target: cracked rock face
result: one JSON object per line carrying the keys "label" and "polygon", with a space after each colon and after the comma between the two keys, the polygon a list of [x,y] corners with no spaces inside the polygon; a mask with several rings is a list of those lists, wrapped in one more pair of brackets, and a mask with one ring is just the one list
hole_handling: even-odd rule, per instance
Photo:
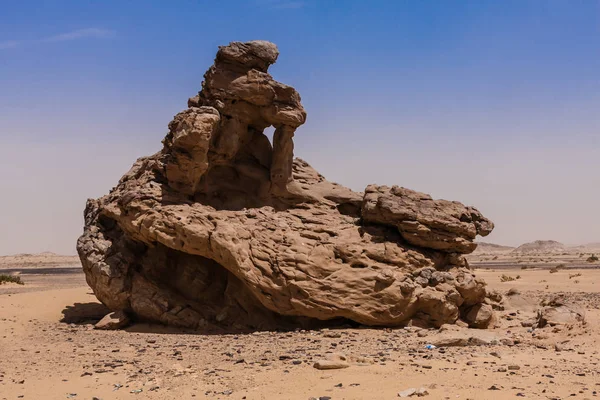
{"label": "cracked rock face", "polygon": [[[484,328],[495,320],[484,282],[475,277],[462,256],[475,250],[475,235],[488,235],[494,227],[477,209],[402,188],[371,185],[362,194],[328,181],[303,160],[293,157],[293,139],[296,129],[305,122],[306,114],[295,89],[274,80],[266,71],[279,55],[276,45],[262,40],[244,43],[235,42],[220,48],[214,63],[205,74],[201,92],[188,100],[188,108],[174,117],[160,152],[138,160],[107,196],[86,203],[84,232],[76,244],[87,280],[98,299],[113,311],[122,311],[134,318],[190,328],[266,329],[319,326],[352,322],[375,326],[395,326],[410,323],[437,327],[462,319],[473,327]],[[273,144],[262,132],[272,125],[275,129]]]}

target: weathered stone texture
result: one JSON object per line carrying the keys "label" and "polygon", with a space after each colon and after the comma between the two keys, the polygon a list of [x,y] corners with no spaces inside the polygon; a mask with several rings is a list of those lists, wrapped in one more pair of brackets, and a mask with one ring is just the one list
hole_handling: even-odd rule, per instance
{"label": "weathered stone texture", "polygon": [[[304,161],[293,157],[293,139],[296,129],[307,120],[296,89],[275,81],[266,70],[279,56],[275,44],[257,41],[220,47],[214,64],[206,73],[201,92],[188,100],[189,108],[174,117],[160,152],[138,160],[109,194],[97,200],[89,200],[85,212],[85,228],[77,247],[89,285],[105,306],[136,318],[185,327],[267,328],[307,326],[348,321],[377,326],[392,326],[410,323],[437,326],[462,319],[474,327],[486,327],[493,319],[493,310],[486,303],[485,283],[474,276],[462,255],[474,251],[476,234],[486,236],[494,226],[473,207],[433,198],[404,188],[369,185],[363,195],[328,181]],[[273,146],[262,131],[271,125],[275,130]]]}

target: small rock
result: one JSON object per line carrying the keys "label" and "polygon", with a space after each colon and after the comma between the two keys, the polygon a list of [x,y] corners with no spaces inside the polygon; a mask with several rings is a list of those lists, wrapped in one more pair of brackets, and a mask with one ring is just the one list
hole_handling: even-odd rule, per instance
{"label": "small rock", "polygon": [[130,321],[129,317],[122,311],[116,311],[108,314],[99,321],[95,326],[96,329],[105,330],[114,330],[121,329],[129,325]]}
{"label": "small rock", "polygon": [[422,387],[418,388],[411,388],[398,393],[398,397],[404,398],[416,396],[414,397],[421,397],[425,396],[429,394],[426,388]]}
{"label": "small rock", "polygon": [[460,347],[467,346],[468,342],[468,338],[464,337],[460,337],[458,336],[456,337],[451,337],[439,339],[439,340],[435,342],[435,346],[440,347]]}
{"label": "small rock", "polygon": [[313,367],[317,369],[321,370],[340,369],[347,368],[350,366],[347,362],[340,360],[321,360],[314,363]]}
{"label": "small rock", "polygon": [[460,320],[457,320],[455,324],[459,327],[466,328],[468,327],[468,323],[466,323],[466,322],[459,319]]}
{"label": "small rock", "polygon": [[492,306],[485,304],[477,304],[470,309],[465,318],[469,324],[470,327],[475,328],[485,328],[489,326],[493,321],[494,313]]}

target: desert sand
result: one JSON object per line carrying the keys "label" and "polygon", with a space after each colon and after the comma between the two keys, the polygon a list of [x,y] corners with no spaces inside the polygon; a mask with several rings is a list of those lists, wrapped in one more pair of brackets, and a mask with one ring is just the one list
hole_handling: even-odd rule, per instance
{"label": "desert sand", "polygon": [[[368,185],[361,193],[326,180],[306,162],[294,157],[294,132],[305,122],[307,114],[295,89],[273,79],[266,70],[280,57],[276,45],[266,41],[232,42],[219,48],[213,65],[207,70],[201,90],[171,122],[160,152],[137,160],[108,195],[87,201],[83,235],[77,241],[78,258],[49,253],[0,257],[0,273],[14,276],[0,281],[0,400],[17,399],[320,399],[385,399],[426,396],[433,399],[593,398],[600,389],[598,358],[600,263],[591,245],[573,248],[551,240],[530,242],[514,248],[483,243],[476,253],[476,237],[490,234],[495,225],[473,206],[440,199],[399,186]],[[269,126],[275,127],[272,145],[263,132]]]}
{"label": "desert sand", "polygon": [[[543,268],[523,269],[513,260],[512,268],[477,268],[476,273],[487,281],[489,288],[504,292],[520,293],[509,296],[506,309],[498,312],[499,326],[493,329],[479,330],[446,325],[439,329],[400,328],[372,329],[359,326],[311,331],[231,333],[184,331],[157,325],[135,324],[122,331],[94,330],[94,324],[107,312],[86,284],[79,265],[72,259],[48,256],[40,264],[39,257],[22,256],[18,266],[4,258],[0,264],[0,272],[20,273],[25,285],[0,284],[0,399],[184,399],[195,398],[228,399],[391,399],[409,388],[425,388],[429,399],[511,399],[517,397],[538,399],[595,398],[600,387],[598,336],[600,332],[600,269],[561,269],[554,274]],[[586,324],[533,329],[529,326],[541,299],[562,292],[570,302],[585,308]],[[313,365],[316,361],[335,358],[340,355],[347,359],[349,368],[319,371]],[[520,278],[502,283],[502,275]],[[443,344],[463,344],[469,338],[467,345],[444,347]],[[427,344],[438,344],[437,348],[427,349]],[[565,256],[547,255],[544,259]]]}

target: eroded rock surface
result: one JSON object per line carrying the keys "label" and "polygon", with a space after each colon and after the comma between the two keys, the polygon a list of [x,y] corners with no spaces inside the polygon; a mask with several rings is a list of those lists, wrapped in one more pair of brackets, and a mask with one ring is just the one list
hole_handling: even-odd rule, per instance
{"label": "eroded rock surface", "polygon": [[[275,44],[258,41],[221,46],[213,66],[206,72],[200,93],[188,100],[188,108],[174,117],[160,152],[138,160],[109,194],[97,200],[89,200],[85,212],[85,229],[77,245],[87,280],[99,300],[113,311],[123,311],[135,318],[190,328],[214,327],[264,329],[353,322],[377,326],[392,326],[410,323],[435,327],[462,319],[473,327],[487,327],[494,319],[484,282],[474,276],[462,255],[474,251],[476,234],[486,236],[494,226],[473,207],[433,198],[401,187],[369,186],[363,194],[328,181],[303,160],[293,158],[293,135],[307,119],[296,89],[277,82],[266,72],[279,56]],[[275,128],[273,145],[262,131],[271,125]]]}
{"label": "eroded rock surface", "polygon": [[551,326],[564,325],[570,325],[585,324],[585,312],[583,308],[572,303],[562,296],[554,296],[551,298],[542,302],[542,307],[537,312],[537,327],[542,328],[547,325]]}

